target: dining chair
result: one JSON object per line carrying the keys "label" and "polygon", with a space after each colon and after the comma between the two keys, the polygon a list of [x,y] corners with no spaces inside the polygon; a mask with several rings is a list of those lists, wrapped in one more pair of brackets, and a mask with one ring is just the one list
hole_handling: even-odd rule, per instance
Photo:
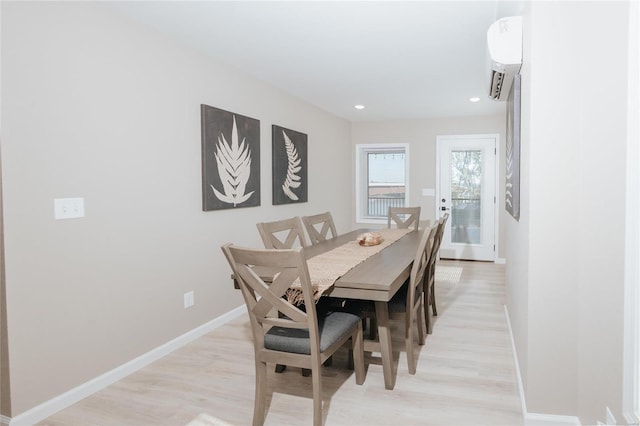
{"label": "dining chair", "polygon": [[392,222],[399,228],[408,228],[413,227],[416,231],[419,228],[420,214],[421,207],[389,207],[388,212],[388,228],[391,228]]}
{"label": "dining chair", "polygon": [[303,227],[300,218],[296,216],[288,219],[270,222],[261,222],[256,224],[265,247],[269,249],[289,249],[294,247],[297,243],[300,247],[304,247],[308,246],[305,236]]}
{"label": "dining chair", "polygon": [[332,239],[338,236],[337,231],[330,212],[323,213],[310,216],[303,216],[302,220],[305,227],[312,246],[313,245],[328,239],[330,233]]}
{"label": "dining chair", "polygon": [[[301,249],[252,249],[225,244],[222,250],[239,282],[249,316],[253,339],[256,375],[253,426],[263,425],[265,419],[267,403],[267,363],[280,363],[310,369],[312,378],[313,402],[313,425],[318,426],[322,425],[322,363],[338,349],[350,340],[353,356],[356,384],[364,383],[365,373],[361,316],[344,311],[316,311],[307,263]],[[289,302],[283,296],[295,281],[299,281],[307,309],[302,310]],[[278,272],[273,282],[266,282],[255,273],[253,266],[272,268]]]}
{"label": "dining chair", "polygon": [[[289,249],[295,246],[304,247],[308,246],[305,236],[301,219],[298,216],[278,221],[257,223],[257,227],[266,249]],[[324,309],[335,306],[341,306],[343,302],[337,299],[328,298],[325,300],[320,300],[319,305]],[[286,364],[276,364],[275,369],[276,373],[282,373],[286,368]],[[311,373],[307,369],[302,369],[302,375],[307,376]],[[330,365],[332,361],[331,357],[325,364]]]}
{"label": "dining chair", "polygon": [[437,231],[434,240],[425,278],[424,300],[425,306],[424,312],[426,325],[428,334],[432,333],[433,324],[429,312],[430,308],[433,316],[437,316],[437,311],[435,295],[435,271],[436,265],[439,255],[439,251],[443,236],[446,223],[449,217],[449,213],[445,213],[436,223]]}
{"label": "dining chair", "polygon": [[[417,364],[414,353],[414,325],[417,326],[418,341],[419,345],[424,345],[427,333],[426,325],[423,321],[424,315],[423,311],[425,307],[423,296],[425,274],[428,266],[437,229],[437,224],[432,227],[424,230],[415,254],[409,278],[396,293],[388,303],[389,319],[404,319],[404,337],[408,368],[410,374],[416,374]],[[347,305],[352,309],[359,307],[364,318],[375,318],[375,307],[371,301],[359,301],[351,305]]]}

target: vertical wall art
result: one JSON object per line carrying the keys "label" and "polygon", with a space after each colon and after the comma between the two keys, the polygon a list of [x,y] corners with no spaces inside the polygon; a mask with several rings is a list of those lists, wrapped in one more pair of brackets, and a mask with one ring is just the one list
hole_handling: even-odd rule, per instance
{"label": "vertical wall art", "polygon": [[506,157],[506,162],[505,203],[505,209],[517,220],[519,220],[520,214],[520,114],[520,99],[521,75],[515,74],[514,81],[508,98],[507,105]]}
{"label": "vertical wall art", "polygon": [[273,205],[307,202],[308,195],[307,190],[307,135],[299,132],[283,128],[279,126],[272,125],[272,181]]}
{"label": "vertical wall art", "polygon": [[260,206],[260,127],[259,120],[226,111],[203,104],[201,105],[202,171],[203,211],[256,206]]}

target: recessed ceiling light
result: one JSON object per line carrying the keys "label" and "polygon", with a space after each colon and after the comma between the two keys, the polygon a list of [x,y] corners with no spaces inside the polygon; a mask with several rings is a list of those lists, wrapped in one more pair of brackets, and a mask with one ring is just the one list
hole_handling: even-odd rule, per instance
{"label": "recessed ceiling light", "polygon": [[361,110],[365,108],[365,106],[360,104],[358,104],[353,107],[356,109]]}
{"label": "recessed ceiling light", "polygon": [[469,98],[469,101],[473,103],[479,102],[480,100],[480,98],[478,97],[473,97]]}

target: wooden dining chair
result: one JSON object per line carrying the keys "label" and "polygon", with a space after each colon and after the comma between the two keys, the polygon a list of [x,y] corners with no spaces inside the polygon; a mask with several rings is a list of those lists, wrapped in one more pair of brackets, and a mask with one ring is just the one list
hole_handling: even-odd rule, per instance
{"label": "wooden dining chair", "polygon": [[[301,249],[249,249],[228,244],[223,246],[222,250],[239,282],[249,316],[253,338],[256,375],[253,426],[263,425],[265,419],[267,403],[267,363],[280,363],[310,369],[312,373],[313,407],[313,425],[322,426],[322,382],[321,367],[323,362],[350,339],[353,355],[356,384],[364,383],[365,373],[362,324],[359,315],[343,311],[317,311],[314,303],[313,292],[306,261]],[[283,296],[295,280],[299,280],[305,303],[306,311],[302,310],[288,302]],[[262,266],[272,268],[278,271],[273,282],[266,282],[255,273],[253,266]]]}
{"label": "wooden dining chair", "polygon": [[309,216],[303,216],[302,221],[307,231],[312,246],[313,245],[328,239],[330,234],[332,239],[338,235],[330,212],[326,212],[320,214]]}
{"label": "wooden dining chair", "polygon": [[293,248],[297,245],[301,247],[308,246],[300,218],[296,216],[291,218],[277,221],[257,223],[257,227],[265,247],[269,249],[288,249]]}
{"label": "wooden dining chair", "polygon": [[398,228],[409,228],[413,227],[413,229],[418,230],[420,221],[420,215],[421,207],[389,207],[388,212],[388,228],[391,228],[393,222]]}
{"label": "wooden dining chair", "polygon": [[[266,249],[288,249],[296,247],[304,247],[308,246],[303,227],[300,217],[294,217],[278,221],[257,223],[257,227]],[[324,309],[344,304],[341,300],[328,298],[318,303]],[[286,368],[286,364],[276,364],[275,369],[276,373],[282,373]],[[307,376],[311,373],[307,369],[302,369],[302,375]],[[332,361],[331,357],[325,364],[330,365]]]}
{"label": "wooden dining chair", "polygon": [[[439,257],[439,251],[443,236],[446,223],[449,217],[449,213],[445,213],[434,225],[437,229],[433,244],[429,262],[425,276],[425,287],[424,291],[425,301],[425,307],[424,311],[425,317],[425,321],[428,335],[432,333],[433,326],[433,322],[430,315],[437,316],[437,311],[435,293],[435,273],[436,263]],[[428,312],[430,308],[432,312]]]}
{"label": "wooden dining chair", "polygon": [[[404,337],[408,368],[410,374],[416,374],[417,364],[414,353],[414,337],[415,327],[417,327],[418,341],[419,345],[424,345],[426,338],[426,325],[423,320],[424,316],[423,311],[425,307],[423,295],[424,288],[424,280],[437,230],[437,224],[423,231],[413,262],[409,278],[388,303],[389,319],[404,319]],[[359,301],[347,306],[351,309],[359,307],[364,318],[375,318],[375,307],[371,301]]]}

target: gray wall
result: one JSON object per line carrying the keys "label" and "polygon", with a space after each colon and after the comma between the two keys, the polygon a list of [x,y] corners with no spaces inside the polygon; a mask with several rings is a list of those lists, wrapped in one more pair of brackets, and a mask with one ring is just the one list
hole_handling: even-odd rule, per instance
{"label": "gray wall", "polygon": [[625,232],[624,218],[626,166],[628,2],[531,2],[525,11],[522,132],[522,211],[520,223],[507,218],[505,233],[507,265],[508,304],[529,412],[564,415],[578,415],[583,425],[605,420],[605,407],[609,407],[618,420],[622,421],[622,386]]}
{"label": "gray wall", "polygon": [[[351,192],[335,190],[351,183],[350,124],[219,64],[165,36],[118,16],[97,2],[2,2],[2,171],[3,175],[8,342],[12,413],[13,417],[120,365],[241,305],[241,295],[232,288],[229,269],[218,247],[227,241],[261,247],[255,222],[332,210],[339,232],[351,226]],[[260,119],[262,205],[254,208],[201,212],[200,103]],[[276,124],[308,134],[309,203],[284,206],[271,206],[271,124]],[[54,221],[53,198],[85,197],[86,218]],[[183,293],[195,290],[195,307],[183,310]]]}

